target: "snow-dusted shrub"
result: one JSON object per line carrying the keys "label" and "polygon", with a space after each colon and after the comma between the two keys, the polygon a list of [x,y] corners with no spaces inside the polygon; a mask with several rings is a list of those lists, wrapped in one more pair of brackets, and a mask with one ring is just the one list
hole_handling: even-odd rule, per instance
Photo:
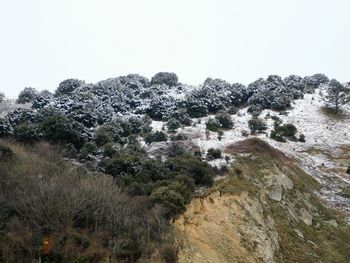
{"label": "snow-dusted shrub", "polygon": [[149,80],[147,78],[137,74],[128,74],[130,75],[118,77],[120,78],[119,79],[120,83],[131,89],[134,93],[135,94],[139,94],[142,90],[144,88],[149,86],[150,84]]}
{"label": "snow-dusted shrub", "polygon": [[260,79],[254,82],[248,86],[248,90],[251,95],[248,101],[248,105],[250,105],[250,112],[254,112],[258,110],[258,108],[265,109],[283,110],[289,108],[294,97],[299,97],[300,91],[296,91],[293,89],[287,87],[282,79],[278,76],[273,75],[268,77],[266,81],[264,79]]}
{"label": "snow-dusted shrub", "polygon": [[0,118],[0,137],[5,137],[14,135],[13,134],[14,130],[12,126],[8,120],[3,118]]}
{"label": "snow-dusted shrub", "polygon": [[177,134],[170,136],[171,141],[176,141],[187,140],[188,138],[188,136],[186,134],[182,133],[177,133]]}
{"label": "snow-dusted shrub", "polygon": [[53,95],[50,91],[46,90],[44,90],[37,94],[37,95],[33,101],[32,104],[32,108],[35,109],[41,109],[49,105],[50,103],[53,99]]}
{"label": "snow-dusted shrub", "polygon": [[197,118],[204,117],[208,115],[208,111],[207,107],[203,102],[203,101],[192,96],[189,96],[185,102],[185,106],[187,110],[187,112],[191,118]]}
{"label": "snow-dusted shrub", "polygon": [[290,75],[284,79],[284,82],[286,86],[291,92],[293,95],[293,99],[299,99],[303,97],[304,90],[305,86],[303,82],[303,78],[299,76],[295,75]]}
{"label": "snow-dusted shrub", "polygon": [[220,149],[217,149],[212,148],[208,149],[208,151],[206,157],[209,160],[213,160],[222,158],[222,154]]}
{"label": "snow-dusted shrub", "polygon": [[213,132],[217,132],[220,129],[221,125],[218,119],[214,118],[209,118],[205,124],[206,124],[206,129]]}
{"label": "snow-dusted shrub", "polygon": [[175,99],[171,97],[167,96],[159,96],[161,97],[156,97],[152,99],[149,107],[147,111],[147,113],[150,117],[154,119],[161,120],[163,117],[171,115],[171,114],[176,108],[177,103]]}
{"label": "snow-dusted shrub", "polygon": [[35,88],[27,87],[25,89],[20,92],[16,101],[16,103],[20,104],[31,103],[34,101],[39,94],[37,90]]}
{"label": "snow-dusted shrub", "polygon": [[146,134],[145,141],[147,144],[151,144],[152,142],[156,142],[167,141],[167,136],[164,132],[160,131],[155,131],[157,132],[152,132],[147,135]]}
{"label": "snow-dusted shrub", "polygon": [[[276,141],[285,142],[287,138],[288,139],[293,141],[297,141],[296,135],[297,131],[297,129],[294,125],[289,123],[282,125],[279,124],[281,123],[275,122],[273,131],[271,131],[270,137]],[[304,139],[305,141],[305,136],[304,138],[302,136],[301,141]]]}
{"label": "snow-dusted shrub", "polygon": [[175,119],[176,120],[181,124],[186,126],[190,126],[192,122],[192,120],[190,116],[186,111],[185,109],[181,108],[178,109],[171,113],[170,114],[169,118]]}
{"label": "snow-dusted shrub", "polygon": [[28,124],[36,122],[38,118],[39,117],[37,112],[30,109],[27,109],[19,108],[9,113],[6,117],[11,124],[12,125],[24,124]]}
{"label": "snow-dusted shrub", "polygon": [[166,124],[166,125],[168,129],[168,131],[173,132],[177,130],[177,129],[181,127],[181,125],[179,121],[173,118],[169,119]]}
{"label": "snow-dusted shrub", "polygon": [[306,140],[305,139],[305,135],[304,134],[300,134],[298,140],[300,142],[305,142]]}
{"label": "snow-dusted shrub", "polygon": [[170,87],[175,86],[178,84],[178,78],[176,74],[175,73],[163,72],[159,72],[152,77],[151,81],[151,85],[160,84],[164,84]]}
{"label": "snow-dusted shrub", "polygon": [[218,113],[215,117],[219,122],[220,123],[220,127],[227,129],[232,129],[234,125],[234,123],[230,115],[226,113],[222,112],[220,113]]}
{"label": "snow-dusted shrub", "polygon": [[261,119],[257,117],[254,117],[248,121],[248,124],[251,131],[251,133],[260,133],[266,130],[267,128],[267,126],[265,122]]}
{"label": "snow-dusted shrub", "polygon": [[230,88],[230,95],[231,103],[235,106],[239,106],[243,105],[248,101],[249,97],[247,87],[239,83],[233,83]]}
{"label": "snow-dusted shrub", "polygon": [[68,79],[61,82],[55,92],[55,96],[59,96],[66,95],[70,94],[78,88],[83,86],[85,85],[85,81],[77,79]]}
{"label": "snow-dusted shrub", "polygon": [[262,111],[263,110],[260,105],[250,105],[248,108],[248,113],[250,113],[254,116],[258,116]]}
{"label": "snow-dusted shrub", "polygon": [[303,78],[303,82],[305,86],[306,90],[306,92],[313,92],[314,89],[318,88],[320,84],[323,84],[329,82],[329,80],[327,76],[323,74],[315,74],[311,76],[307,76]]}
{"label": "snow-dusted shrub", "polygon": [[337,114],[342,106],[350,102],[350,89],[343,86],[341,83],[334,79],[333,78],[327,86],[326,94],[323,97],[324,102],[326,107],[329,108],[333,109]]}
{"label": "snow-dusted shrub", "polygon": [[282,132],[277,130],[272,130],[270,134],[270,138],[276,141],[281,142],[286,142],[286,139],[284,137]]}

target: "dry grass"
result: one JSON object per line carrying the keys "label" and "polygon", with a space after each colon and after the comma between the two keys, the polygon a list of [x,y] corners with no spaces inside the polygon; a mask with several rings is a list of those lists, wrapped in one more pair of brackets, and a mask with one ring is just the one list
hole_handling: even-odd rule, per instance
{"label": "dry grass", "polygon": [[[111,176],[97,173],[91,173],[81,166],[74,166],[62,160],[50,145],[43,143],[33,146],[25,146],[14,144],[8,141],[0,141],[0,145],[10,147],[14,154],[12,159],[0,159],[0,262],[28,262],[38,258],[43,237],[48,234],[53,240],[53,248],[49,256],[53,262],[88,259],[86,262],[100,262],[106,258],[112,262],[118,259],[133,261],[152,252],[153,248],[161,241],[166,227],[161,207],[154,207],[147,197],[131,197],[121,191]],[[71,236],[85,236],[83,246]]]}
{"label": "dry grass", "polygon": [[344,121],[350,118],[350,116],[344,112],[340,110],[337,114],[335,111],[335,110],[325,107],[321,107],[320,112],[329,118],[333,120],[340,121]]}
{"label": "dry grass", "polygon": [[291,162],[292,160],[285,155],[285,154],[269,145],[269,144],[259,138],[253,137],[254,138],[249,138],[245,140],[240,141],[230,145],[226,148],[225,153],[234,155],[241,154],[247,154],[247,153],[256,155],[261,157],[265,157],[272,158],[272,159],[284,162]]}

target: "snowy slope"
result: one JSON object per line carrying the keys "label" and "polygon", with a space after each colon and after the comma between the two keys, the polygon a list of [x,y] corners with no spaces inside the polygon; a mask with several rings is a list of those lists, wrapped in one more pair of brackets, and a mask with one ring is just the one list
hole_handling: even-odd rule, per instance
{"label": "snowy slope", "polygon": [[[342,208],[350,213],[350,206],[349,199],[344,198],[339,195],[341,189],[350,184],[350,176],[345,173],[345,168],[344,163],[340,163],[333,159],[342,154],[342,147],[350,145],[350,107],[344,108],[344,112],[349,115],[343,119],[333,119],[321,112],[321,108],[323,104],[321,97],[322,88],[317,90],[312,94],[305,94],[304,98],[294,101],[292,109],[288,110],[286,115],[281,115],[271,110],[265,110],[258,116],[266,121],[269,127],[266,133],[256,136],[266,141],[289,156],[298,160],[302,168],[308,173],[315,177],[322,185],[320,196],[334,205]],[[247,108],[243,108],[236,114],[231,116],[235,124],[233,129],[225,131],[220,141],[216,132],[207,132],[205,123],[211,116],[198,119],[193,119],[195,125],[178,129],[179,133],[187,134],[191,141],[193,142],[201,149],[202,153],[206,153],[209,148],[217,148],[223,150],[229,145],[246,138],[242,135],[242,131],[249,131],[248,124],[248,120],[252,117],[247,112]],[[273,140],[268,136],[273,128],[273,120],[267,116],[277,115],[285,123],[293,123],[297,128],[299,133],[305,134],[306,139],[306,143],[288,141],[284,143]],[[160,121],[153,121],[152,126],[155,130],[161,130],[165,123]],[[220,166],[227,163],[224,158],[219,160],[211,161],[212,165]],[[151,146],[153,152],[156,147],[164,147],[164,143],[156,143]]]}

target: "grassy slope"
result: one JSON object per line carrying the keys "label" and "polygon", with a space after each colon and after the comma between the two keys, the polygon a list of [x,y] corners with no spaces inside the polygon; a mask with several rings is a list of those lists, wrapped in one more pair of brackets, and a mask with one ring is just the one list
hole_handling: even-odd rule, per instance
{"label": "grassy slope", "polygon": [[[277,150],[271,147],[267,144],[257,139],[249,139],[227,148],[227,152],[235,156],[236,161],[227,178],[216,183],[214,187],[208,190],[206,194],[208,195],[213,192],[218,191],[237,195],[244,191],[248,191],[250,195],[258,198],[261,194],[263,178],[270,172],[275,174],[284,173],[294,182],[294,188],[288,191],[284,191],[284,196],[283,200],[287,201],[297,211],[304,209],[310,212],[310,203],[313,216],[313,220],[312,225],[307,225],[303,222],[293,220],[288,213],[288,207],[282,202],[277,202],[269,200],[268,205],[264,205],[264,213],[271,215],[275,221],[280,240],[280,251],[276,257],[278,262],[333,262],[344,263],[349,262],[350,256],[350,227],[345,222],[341,213],[327,207],[316,197],[315,192],[319,187],[316,181],[302,170],[290,159]],[[337,228],[325,222],[330,220],[336,220],[338,224]],[[304,239],[300,238],[294,229],[300,230],[304,235]],[[248,153],[253,154],[248,156],[242,156],[241,153]]]}

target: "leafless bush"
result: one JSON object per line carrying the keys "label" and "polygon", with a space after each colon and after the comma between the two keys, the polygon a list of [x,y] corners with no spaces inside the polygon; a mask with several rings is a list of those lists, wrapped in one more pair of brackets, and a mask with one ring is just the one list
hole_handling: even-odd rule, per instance
{"label": "leafless bush", "polygon": [[[13,145],[9,147],[16,153],[13,161],[0,163],[0,211],[10,211],[20,222],[34,233],[41,233],[45,231],[52,233],[58,233],[68,228],[84,229],[94,233],[105,231],[109,233],[109,243],[105,245],[115,257],[125,256],[132,259],[139,257],[160,240],[166,224],[163,218],[163,211],[161,207],[154,207],[147,197],[130,197],[119,188],[111,176],[97,173],[90,173],[85,168],[66,164],[58,158],[45,143],[32,150],[26,150],[19,146]],[[5,253],[0,251],[0,256]]]}

